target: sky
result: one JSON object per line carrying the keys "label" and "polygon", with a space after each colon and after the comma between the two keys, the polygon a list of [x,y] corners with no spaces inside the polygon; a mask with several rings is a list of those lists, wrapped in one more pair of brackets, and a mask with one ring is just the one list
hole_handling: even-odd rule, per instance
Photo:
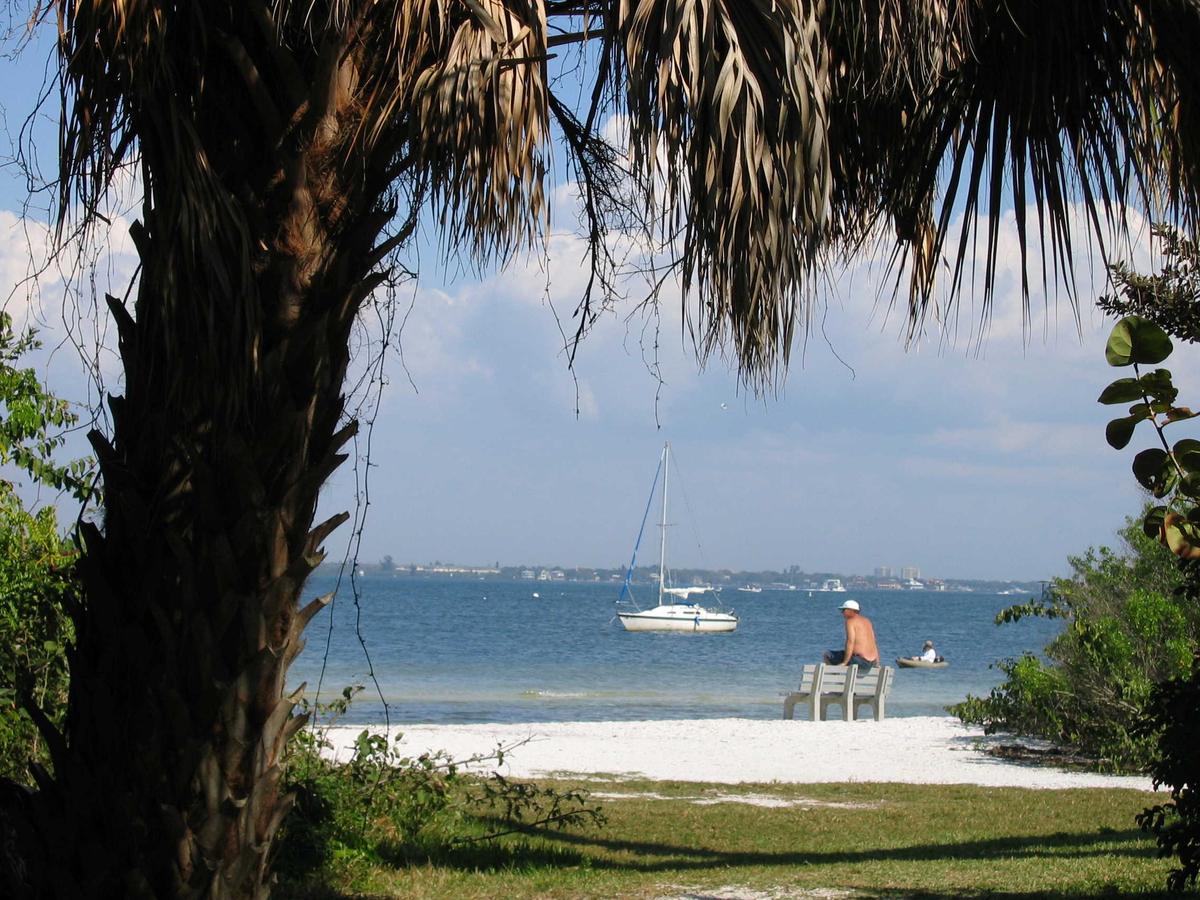
{"label": "sky", "polygon": [[[363,563],[391,555],[397,562],[617,567],[628,563],[662,444],[671,441],[677,466],[672,472],[671,561],[674,565],[757,570],[797,566],[808,572],[871,573],[876,566],[916,566],[929,577],[1034,580],[1068,573],[1068,556],[1106,542],[1141,502],[1129,468],[1135,451],[1151,444],[1141,431],[1124,453],[1106,446],[1103,427],[1113,411],[1094,402],[1103,387],[1120,373],[1106,366],[1102,350],[1110,323],[1091,304],[1104,285],[1100,264],[1077,273],[1078,319],[1066,296],[1032,296],[1029,321],[1022,319],[1014,234],[1004,236],[994,311],[983,327],[979,301],[967,295],[946,330],[931,321],[922,340],[906,348],[904,313],[889,310],[878,261],[860,258],[844,272],[828,272],[830,292],[822,299],[778,393],[760,398],[739,385],[735,369],[719,358],[701,367],[683,330],[678,288],[669,289],[653,317],[629,305],[605,315],[581,345],[572,371],[563,348],[584,275],[581,242],[571,234],[570,191],[562,188],[544,252],[480,274],[459,261],[438,259],[436,235],[426,231],[409,261],[422,271],[418,282],[400,286],[395,302],[405,325],[391,354],[371,431],[371,467],[343,467],[322,493],[320,516],[353,507],[367,473],[367,518],[357,550]],[[0,275],[17,321],[36,321],[48,348],[34,362],[58,395],[87,404],[98,396],[70,342],[80,329],[63,326],[61,280],[54,271],[41,276],[34,298],[21,283],[45,242],[45,214],[22,215],[24,183],[11,164],[0,167]],[[36,49],[14,63],[0,90],[9,143],[0,147],[5,158],[42,79]],[[125,293],[135,260],[118,218],[111,251],[92,274],[96,290]],[[1169,361],[1185,402],[1200,395],[1195,348],[1181,348]],[[95,315],[82,322],[84,342],[111,343],[107,322]],[[53,123],[37,125],[43,167],[53,166]],[[352,549],[352,529],[345,527],[326,544],[334,559]],[[119,391],[119,372],[110,352],[99,363],[109,390]],[[1130,255],[1143,268],[1150,260],[1141,234]],[[1196,436],[1181,424],[1175,437]]]}

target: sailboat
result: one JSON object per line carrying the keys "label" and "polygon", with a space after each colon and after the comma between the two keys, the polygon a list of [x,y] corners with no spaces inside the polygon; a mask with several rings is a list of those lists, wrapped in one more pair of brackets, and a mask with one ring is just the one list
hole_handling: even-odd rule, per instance
{"label": "sailboat", "polygon": [[[619,599],[617,616],[626,631],[732,632],[737,628],[738,618],[731,613],[707,608],[692,600],[693,595],[711,592],[709,587],[674,587],[669,584],[669,574],[666,563],[667,497],[670,445],[668,441],[664,446],[637,542]],[[631,580],[636,561],[637,551],[657,485],[659,470],[663,478],[661,532],[658,589],[658,606],[642,610],[632,602]]]}

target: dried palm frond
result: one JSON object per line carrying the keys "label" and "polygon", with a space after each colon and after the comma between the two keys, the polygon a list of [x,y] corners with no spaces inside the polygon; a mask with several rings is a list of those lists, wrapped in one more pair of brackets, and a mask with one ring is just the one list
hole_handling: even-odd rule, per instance
{"label": "dried palm frond", "polygon": [[[431,191],[447,246],[467,246],[481,259],[506,259],[545,229],[551,99],[546,60],[563,42],[604,40],[586,114],[576,111],[571,156],[590,144],[607,100],[630,117],[631,187],[641,192],[642,222],[673,248],[688,294],[689,322],[702,355],[727,346],[750,381],[762,384],[786,357],[812,274],[827,262],[846,258],[889,224],[909,270],[908,307],[916,324],[942,286],[952,300],[962,288],[976,221],[983,221],[985,315],[996,273],[998,229],[1011,207],[1022,254],[1041,246],[1043,287],[1074,264],[1073,205],[1082,203],[1100,244],[1131,202],[1189,219],[1197,205],[1200,127],[1192,49],[1200,35],[1200,5],[1193,0],[1071,0],[1050,4],[1024,0],[399,0],[255,1],[297,63],[298,81],[322,80],[322,67],[344,68],[342,87],[353,92],[358,124],[336,149],[348,159],[373,154],[394,160],[371,177],[383,180],[403,172]],[[214,180],[219,150],[187,131],[200,82],[223,89],[211,65],[223,35],[244,33],[235,4],[168,4],[146,0],[60,2],[72,96],[64,131],[64,187],[89,210],[139,138],[128,117],[141,104],[176,169],[171,181],[188,187],[180,215],[196,241],[226,198]],[[210,235],[196,270],[216,279],[225,248]],[[595,236],[619,225],[601,218],[588,226]],[[286,130],[296,106],[274,110]],[[235,103],[236,114],[259,114],[262,106]],[[950,277],[944,287],[937,280],[948,254]],[[555,117],[572,109],[559,97]]]}
{"label": "dried palm frond", "polygon": [[549,103],[546,72],[547,25],[544,5],[538,0],[414,0],[381,6],[372,12],[372,43],[362,58],[369,67],[363,90],[365,141],[370,147],[400,119],[406,123],[416,164],[430,182],[447,246],[467,245],[482,259],[507,259],[516,248],[527,247],[545,226]]}
{"label": "dried palm frond", "polygon": [[[1029,295],[1028,255],[1031,242],[1027,208],[1035,210],[1037,236],[1042,252],[1042,289],[1058,278],[1070,291],[1077,235],[1072,206],[1079,204],[1103,253],[1109,234],[1123,230],[1125,210],[1134,202],[1165,211],[1185,209],[1195,181],[1184,160],[1196,158],[1200,146],[1165,120],[1160,104],[1174,105],[1178,81],[1165,69],[1146,65],[1159,38],[1143,10],[1154,5],[1131,0],[1102,3],[1080,0],[1048,4],[1025,0],[963,2],[951,25],[957,30],[958,58],[950,58],[932,80],[888,162],[891,174],[884,186],[887,210],[897,224],[899,245],[928,254],[927,230],[900,228],[901,223],[928,221],[928,210],[936,210],[932,247],[939,258],[948,240],[955,240],[948,291],[951,301],[961,289],[977,221],[984,222],[983,311],[986,316],[996,278],[998,232],[1005,213],[1011,207],[1021,258],[1022,294]],[[934,267],[914,267],[908,303],[913,320],[922,318],[935,290]],[[1197,5],[1176,5],[1176,23],[1184,19],[1197,28]],[[1169,166],[1172,174],[1165,182],[1159,174]],[[956,240],[951,233],[955,220],[960,223]],[[1169,187],[1165,195],[1155,189],[1164,183]]]}
{"label": "dried palm frond", "polygon": [[623,0],[617,6],[610,76],[625,89],[622,99],[629,116],[633,169],[650,174],[646,208],[661,217],[661,232],[677,236],[684,291],[696,288],[695,325],[703,355],[728,341],[746,377],[765,378],[787,354],[793,332],[797,301],[827,230],[832,185],[827,138],[828,72],[814,11],[793,0]]}

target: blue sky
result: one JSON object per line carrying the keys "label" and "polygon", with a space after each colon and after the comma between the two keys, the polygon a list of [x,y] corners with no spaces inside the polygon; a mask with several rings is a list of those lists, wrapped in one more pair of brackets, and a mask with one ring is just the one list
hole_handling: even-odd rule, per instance
{"label": "blue sky", "polygon": [[[402,560],[617,565],[628,557],[662,441],[672,440],[692,516],[674,494],[673,561],[712,567],[781,568],[794,564],[808,571],[870,572],[875,565],[914,565],[940,576],[1037,578],[1064,572],[1067,555],[1106,540],[1138,502],[1127,456],[1108,449],[1102,437],[1107,412],[1094,399],[1113,374],[1103,361],[1105,322],[1087,309],[1080,334],[1066,300],[1036,312],[1027,338],[1012,289],[1003,290],[986,341],[928,339],[905,352],[902,316],[885,317],[868,277],[845,278],[804,348],[798,348],[779,396],[759,399],[740,389],[734,372],[718,360],[699,372],[674,306],[663,308],[659,330],[661,387],[643,359],[644,318],[619,311],[602,322],[581,348],[572,380],[540,267],[518,265],[483,280],[419,286],[402,340],[411,384],[395,365],[377,417],[364,559],[388,553]],[[549,294],[560,311],[570,309],[579,277],[571,240],[563,238],[552,251]],[[352,480],[336,476],[326,506],[345,505]]]}
{"label": "blue sky", "polygon": [[[1080,329],[1066,298],[1032,297],[1032,318],[1022,322],[1011,237],[1004,246],[995,309],[980,341],[978,304],[961,302],[957,334],[944,335],[933,321],[924,340],[905,350],[903,313],[888,315],[869,259],[836,274],[777,397],[757,398],[739,387],[735,372],[719,359],[700,370],[681,328],[678,292],[668,291],[656,320],[624,307],[603,318],[579,351],[574,374],[568,369],[557,314],[567,331],[582,279],[580,244],[565,230],[553,233],[544,255],[476,276],[438,263],[428,235],[421,245],[421,281],[401,289],[397,300],[410,310],[400,341],[403,357],[392,356],[374,427],[369,513],[360,555],[367,562],[389,554],[399,561],[617,566],[628,560],[662,441],[672,441],[691,514],[675,492],[674,564],[868,573],[877,565],[914,565],[932,576],[1037,579],[1067,571],[1066,556],[1106,541],[1140,502],[1129,468],[1134,450],[1150,444],[1142,433],[1124,454],[1110,450],[1102,437],[1108,411],[1094,400],[1115,373],[1102,359],[1108,323],[1090,306],[1101,285],[1099,267],[1079,273]],[[25,272],[30,243],[41,246],[44,222],[20,220],[21,184],[10,165],[0,174],[0,276],[8,291]],[[48,275],[33,305],[20,289],[8,301],[16,316],[40,320],[48,346],[62,341],[61,286]],[[40,80],[40,63],[27,55],[0,86],[9,135],[15,134]],[[70,345],[37,361],[62,396],[85,401],[89,384]],[[134,261],[123,234],[96,273],[97,289],[123,292]],[[326,515],[354,504],[354,477],[349,467],[335,476],[321,500]],[[1170,360],[1185,400],[1200,397],[1195,353],[1188,349]],[[661,385],[645,359],[657,332]],[[343,553],[349,528],[328,543],[332,556]],[[106,331],[103,320],[84,321],[92,340]],[[110,389],[120,389],[110,356],[104,363]],[[43,143],[42,157],[51,166],[53,143]],[[560,208],[555,224],[573,222]]]}

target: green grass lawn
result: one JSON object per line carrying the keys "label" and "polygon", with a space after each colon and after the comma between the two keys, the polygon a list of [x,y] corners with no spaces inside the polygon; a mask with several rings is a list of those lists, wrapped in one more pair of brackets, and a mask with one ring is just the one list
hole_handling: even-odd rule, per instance
{"label": "green grass lawn", "polygon": [[[636,796],[600,800],[608,820],[604,826],[532,832],[423,857],[401,849],[384,861],[336,860],[298,880],[285,877],[276,895],[295,898],[388,897],[624,897],[743,896],[748,898],[819,897],[1086,897],[1169,896],[1162,888],[1171,861],[1156,859],[1153,842],[1138,831],[1133,818],[1155,795],[1125,790],[1088,789],[1051,791],[980,787],[876,784],[720,786],[657,782],[587,783],[593,792]],[[804,803],[774,808],[733,801],[746,796]],[[578,787],[579,783],[555,782],[555,787]]]}

